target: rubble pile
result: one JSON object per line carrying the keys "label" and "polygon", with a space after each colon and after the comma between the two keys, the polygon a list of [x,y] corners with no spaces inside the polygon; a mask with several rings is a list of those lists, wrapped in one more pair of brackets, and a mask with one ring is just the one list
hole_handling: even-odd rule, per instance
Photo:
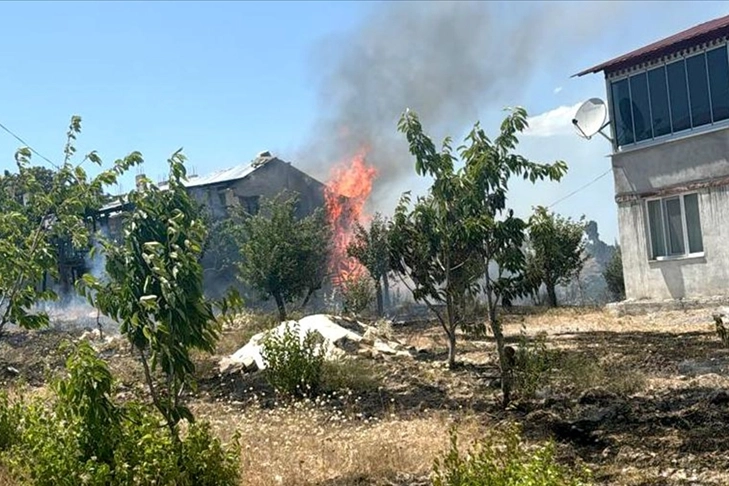
{"label": "rubble pile", "polygon": [[285,321],[273,329],[256,334],[246,344],[231,355],[220,359],[219,366],[221,372],[243,371],[248,372],[265,369],[266,365],[262,355],[263,342],[268,334],[281,335],[288,329],[296,329],[302,342],[309,332],[316,332],[323,338],[324,344],[320,350],[328,360],[337,360],[349,355],[358,355],[374,359],[387,356],[412,358],[416,350],[412,347],[407,347],[393,338],[386,328],[387,324],[376,326],[367,325],[358,321],[336,316],[318,314],[305,317],[298,321]]}

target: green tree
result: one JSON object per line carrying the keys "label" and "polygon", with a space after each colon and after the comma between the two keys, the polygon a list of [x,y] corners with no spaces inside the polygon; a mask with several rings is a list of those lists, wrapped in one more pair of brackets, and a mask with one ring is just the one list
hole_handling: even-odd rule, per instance
{"label": "green tree", "polygon": [[[409,207],[409,197],[407,192],[396,209],[391,241],[395,270],[412,282],[414,299],[426,302],[436,314],[447,335],[449,343],[449,365],[455,364],[456,330],[461,321],[467,294],[476,290],[479,277],[484,276],[482,288],[487,300],[489,324],[496,340],[502,377],[502,388],[505,404],[509,403],[511,387],[510,361],[506,355],[502,328],[497,313],[497,306],[512,299],[524,290],[522,271],[525,263],[522,247],[525,239],[526,222],[514,216],[513,211],[507,208],[508,183],[512,176],[519,176],[533,183],[543,179],[559,180],[566,171],[566,165],[560,161],[550,164],[540,164],[513,153],[518,143],[517,134],[527,128],[526,111],[516,107],[504,120],[498,137],[492,142],[477,122],[457,152],[463,164],[463,168],[455,169],[456,158],[451,147],[451,140],[447,137],[439,152],[429,137],[425,135],[417,115],[408,110],[401,118],[398,129],[406,135],[411,153],[416,159],[415,167],[418,174],[431,177],[433,182],[426,196],[418,198],[413,207]],[[440,311],[431,301],[444,304],[444,312]],[[493,266],[499,270],[494,274],[488,270]]]}
{"label": "green tree", "polygon": [[617,246],[603,273],[603,277],[604,277],[608,287],[608,290],[614,300],[621,300],[625,298],[625,288],[623,268],[621,248]]}
{"label": "green tree", "polygon": [[15,197],[17,203],[23,204],[23,195],[25,192],[23,188],[25,182],[30,176],[34,179],[39,189],[45,192],[50,193],[54,188],[55,171],[46,167],[40,166],[28,165],[24,174],[19,173],[15,173],[5,170],[2,179],[4,188],[11,190]]}
{"label": "green tree", "polygon": [[240,264],[241,279],[266,297],[272,297],[276,302],[280,320],[286,320],[287,316],[286,304],[304,296],[304,306],[316,290],[322,287],[325,276],[330,236],[330,231],[322,212],[318,211],[302,219],[295,218],[297,196],[289,197],[282,194],[271,200],[263,200],[260,213],[243,220],[245,239],[241,252],[243,258]]}
{"label": "green tree", "polygon": [[375,284],[375,291],[378,316],[383,316],[385,308],[385,304],[388,300],[389,286],[387,275],[390,270],[389,228],[387,220],[377,213],[374,217],[368,230],[358,223],[356,223],[354,237],[348,246],[347,251],[348,256],[355,258],[366,268]]}
{"label": "green tree", "polygon": [[[183,184],[186,174],[183,156],[179,150],[169,159],[170,175],[167,189],[161,189],[147,180],[142,188],[129,193],[128,198],[135,208],[124,218],[122,244],[104,241],[107,277],[101,282],[86,274],[80,287],[93,304],[104,314],[119,322],[121,333],[127,337],[141,359],[147,384],[154,404],[163,416],[174,438],[179,437],[178,424],[182,418],[193,420],[192,414],[181,402],[183,389],[193,384],[194,364],[190,356],[191,349],[213,352],[219,333],[219,322],[214,318],[212,305],[204,298],[202,284],[202,268],[199,261],[207,232],[198,207],[188,194]],[[156,382],[153,376],[159,369],[165,378]]]}
{"label": "green tree", "polygon": [[566,284],[580,272],[585,262],[584,216],[580,221],[576,222],[550,212],[544,207],[537,206],[529,221],[529,239],[531,254],[530,259],[533,266],[531,274],[534,278],[531,283],[537,285],[537,292],[542,283],[545,285],[547,293],[547,305],[555,308],[558,304],[555,290],[556,286]]}
{"label": "green tree", "polygon": [[0,178],[0,271],[0,333],[9,322],[28,328],[37,328],[48,324],[47,314],[33,310],[38,301],[56,300],[58,296],[40,285],[46,274],[58,278],[59,241],[68,242],[76,249],[89,248],[90,222],[95,210],[104,203],[104,188],[114,184],[119,176],[132,166],[142,162],[139,152],[133,152],[123,159],[117,160],[111,169],[104,170],[94,177],[89,177],[83,167],[86,161],[101,166],[101,158],[93,151],[77,163],[71,162],[76,152],[74,143],[81,130],[81,117],[73,116],[68,130],[63,163],[53,170],[31,165],[31,150],[23,147],[16,152],[17,173],[5,172]]}
{"label": "green tree", "polygon": [[206,223],[208,228],[208,235],[203,250],[203,256],[204,274],[207,280],[218,284],[229,285],[235,283],[238,273],[238,268],[241,261],[240,251],[245,237],[241,218],[235,211],[231,211],[230,217],[212,222],[208,216]]}

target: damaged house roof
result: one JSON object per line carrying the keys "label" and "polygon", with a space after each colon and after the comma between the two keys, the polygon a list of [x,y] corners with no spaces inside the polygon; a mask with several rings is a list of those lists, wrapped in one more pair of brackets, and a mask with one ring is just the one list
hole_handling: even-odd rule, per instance
{"label": "damaged house roof", "polygon": [[[188,180],[183,183],[187,187],[198,187],[228,182],[243,179],[267,163],[274,160],[280,160],[270,154],[270,152],[263,152],[249,164],[241,164],[227,169],[219,170],[204,176],[188,176]],[[164,182],[159,184],[160,188],[166,187],[167,184]]]}
{"label": "damaged house roof", "polygon": [[[259,154],[253,161],[248,164],[242,164],[226,169],[220,170],[204,176],[190,176],[182,183],[189,188],[220,184],[244,179],[269,162],[276,160],[284,162],[266,151]],[[120,197],[114,201],[103,206],[98,212],[101,214],[114,212],[123,208],[127,203]],[[156,184],[159,188],[163,189],[167,187],[167,181]]]}

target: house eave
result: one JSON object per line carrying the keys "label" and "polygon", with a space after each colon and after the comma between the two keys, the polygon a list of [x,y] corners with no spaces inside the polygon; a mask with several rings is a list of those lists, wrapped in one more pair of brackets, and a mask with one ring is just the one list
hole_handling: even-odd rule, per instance
{"label": "house eave", "polygon": [[697,180],[689,182],[684,182],[660,188],[638,192],[625,192],[614,195],[616,203],[627,203],[639,201],[642,199],[652,197],[664,197],[710,188],[729,186],[729,176],[717,177]]}

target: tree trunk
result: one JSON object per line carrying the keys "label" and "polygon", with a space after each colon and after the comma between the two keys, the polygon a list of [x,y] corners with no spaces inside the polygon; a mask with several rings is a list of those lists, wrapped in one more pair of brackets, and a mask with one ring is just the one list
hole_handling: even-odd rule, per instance
{"label": "tree trunk", "polygon": [[558,306],[555,288],[555,284],[551,281],[545,282],[547,293],[547,302],[549,307],[556,307]]}
{"label": "tree trunk", "polygon": [[454,326],[451,326],[450,332],[448,332],[448,364],[449,368],[454,369],[456,362],[456,335],[455,331]]}
{"label": "tree trunk", "polygon": [[383,292],[381,282],[380,280],[376,280],[376,298],[377,316],[382,317],[384,313],[383,306]]}
{"label": "tree trunk", "polygon": [[391,305],[390,301],[389,282],[389,278],[386,272],[382,277],[383,299],[383,310],[388,311]]}
{"label": "tree trunk", "polygon": [[302,310],[306,307],[316,290],[314,288],[310,288],[308,291],[306,296],[301,305]]}
{"label": "tree trunk", "polygon": [[454,368],[456,363],[455,359],[456,353],[456,335],[457,321],[454,312],[454,307],[453,298],[450,293],[446,292],[446,312],[448,347],[448,365],[450,369]]}
{"label": "tree trunk", "polygon": [[496,341],[500,367],[501,369],[501,386],[503,402],[503,407],[505,408],[510,404],[511,393],[513,382],[513,372],[509,357],[506,356],[504,338],[501,325],[493,315],[490,325]]}
{"label": "tree trunk", "polygon": [[276,293],[273,295],[276,302],[279,314],[279,318],[281,322],[287,320],[287,316],[284,299],[283,298],[279,293]]}
{"label": "tree trunk", "polygon": [[489,324],[494,335],[496,343],[500,369],[503,406],[505,409],[510,402],[513,379],[513,372],[509,359],[506,355],[504,337],[500,323],[497,317],[497,303],[498,297],[494,296],[490,281],[487,278],[486,292]]}
{"label": "tree trunk", "polygon": [[152,378],[150,367],[144,352],[142,348],[137,348],[142,362],[146,382],[154,405],[163,417],[173,439],[177,439],[175,442],[179,441],[179,437],[177,433],[176,424],[170,413],[170,409],[163,404],[154,384],[154,380]]}

